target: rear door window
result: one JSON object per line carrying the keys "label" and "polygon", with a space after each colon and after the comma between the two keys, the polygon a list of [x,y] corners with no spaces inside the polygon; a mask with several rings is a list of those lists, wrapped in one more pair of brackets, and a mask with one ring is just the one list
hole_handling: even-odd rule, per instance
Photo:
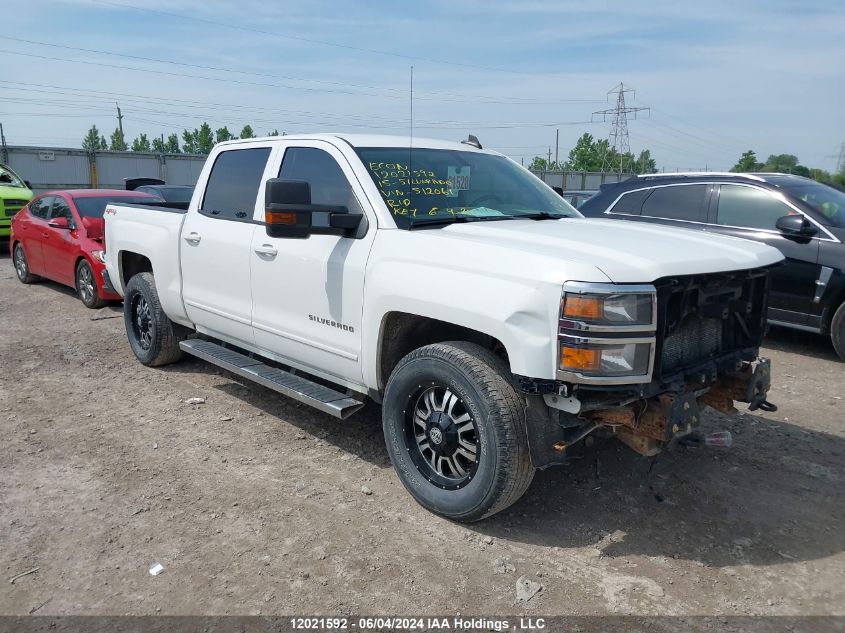
{"label": "rear door window", "polygon": [[692,184],[688,185],[672,185],[654,188],[642,206],[642,216],[697,222],[706,222],[706,215],[705,202],[708,186],[707,184]]}
{"label": "rear door window", "polygon": [[234,220],[243,220],[252,218],[264,170],[271,151],[269,147],[236,149],[225,151],[219,154],[214,163],[206,188],[201,209],[202,214],[216,218]]}
{"label": "rear door window", "polygon": [[776,230],[776,223],[778,218],[797,213],[770,192],[754,187],[726,184],[722,184],[720,190],[717,211],[717,224],[729,226],[755,229]]}

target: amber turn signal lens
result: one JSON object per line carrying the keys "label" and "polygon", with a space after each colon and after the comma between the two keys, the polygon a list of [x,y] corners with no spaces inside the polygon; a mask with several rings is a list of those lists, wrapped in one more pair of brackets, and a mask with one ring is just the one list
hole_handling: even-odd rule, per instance
{"label": "amber turn signal lens", "polygon": [[585,370],[594,371],[599,369],[601,361],[601,350],[595,349],[588,349],[562,346],[561,351],[560,364],[562,369],[581,370]]}
{"label": "amber turn signal lens", "polygon": [[595,320],[603,318],[603,298],[595,297],[572,295],[567,295],[564,304],[564,317],[571,318],[579,318]]}
{"label": "amber turn signal lens", "polygon": [[297,220],[296,213],[294,212],[287,212],[265,211],[265,222],[268,224],[295,225]]}

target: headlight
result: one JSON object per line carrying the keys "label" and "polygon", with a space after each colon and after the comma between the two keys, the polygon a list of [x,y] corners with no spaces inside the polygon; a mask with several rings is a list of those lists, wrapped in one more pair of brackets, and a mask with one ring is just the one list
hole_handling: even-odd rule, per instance
{"label": "headlight", "polygon": [[96,259],[102,263],[106,264],[105,256],[105,252],[102,250],[93,250],[95,251],[91,251],[91,255]]}
{"label": "headlight", "polygon": [[657,313],[657,302],[655,286],[569,282],[564,285],[560,308],[558,362],[558,378],[568,382],[590,384],[621,384],[650,382],[656,345]]}
{"label": "headlight", "polygon": [[576,345],[563,341],[560,347],[560,369],[568,371],[597,376],[640,376],[648,374],[651,354],[651,342],[636,342],[617,344],[608,341],[609,344],[596,344]]}
{"label": "headlight", "polygon": [[606,295],[590,294],[574,294],[566,293],[562,300],[562,319],[582,322],[599,325],[634,325],[651,326],[653,321],[654,294],[623,293]]}

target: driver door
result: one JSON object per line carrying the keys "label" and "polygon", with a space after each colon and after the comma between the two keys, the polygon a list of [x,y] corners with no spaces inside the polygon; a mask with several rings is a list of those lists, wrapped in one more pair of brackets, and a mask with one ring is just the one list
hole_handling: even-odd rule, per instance
{"label": "driver door", "polygon": [[356,384],[363,382],[360,360],[364,275],[367,260],[375,235],[375,221],[362,189],[346,159],[339,150],[329,143],[315,142],[308,147],[297,147],[293,142],[285,147],[277,177],[309,182],[312,204],[345,206],[350,213],[366,213],[358,238],[313,234],[306,239],[276,238],[268,236],[264,227],[258,227],[253,236],[250,268],[253,300],[252,320],[256,345],[269,356],[291,361],[307,371]]}

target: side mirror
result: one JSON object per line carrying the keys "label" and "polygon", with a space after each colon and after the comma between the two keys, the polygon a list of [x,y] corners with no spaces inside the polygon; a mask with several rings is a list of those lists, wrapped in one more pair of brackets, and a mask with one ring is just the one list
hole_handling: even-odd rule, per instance
{"label": "side mirror", "polygon": [[70,223],[66,217],[57,217],[48,221],[48,226],[54,228],[67,230],[71,229]]}
{"label": "side mirror", "polygon": [[30,181],[26,180],[24,180],[24,183],[26,187],[30,190],[32,190],[32,186]]}
{"label": "side mirror", "polygon": [[265,222],[267,235],[271,237],[286,238],[306,238],[313,234],[351,235],[361,223],[363,216],[358,214],[350,214],[345,206],[311,205],[311,192],[309,183],[304,181],[276,178],[266,181],[265,198]]}
{"label": "side mirror", "polygon": [[818,228],[802,215],[798,214],[793,214],[779,218],[776,223],[776,228],[787,236],[802,237],[810,237],[815,236],[818,232]]}

